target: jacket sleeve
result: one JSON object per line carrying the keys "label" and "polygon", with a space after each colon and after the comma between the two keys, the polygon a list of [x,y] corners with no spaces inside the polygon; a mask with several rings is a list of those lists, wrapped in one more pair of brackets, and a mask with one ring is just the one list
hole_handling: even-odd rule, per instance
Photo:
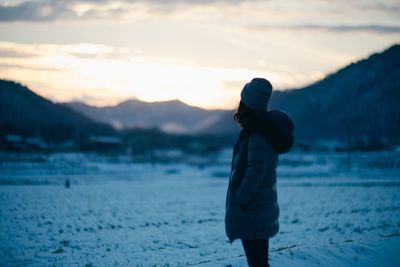
{"label": "jacket sleeve", "polygon": [[257,192],[260,184],[261,184],[264,174],[265,163],[268,157],[268,147],[267,142],[264,137],[259,134],[251,134],[248,141],[247,158],[248,161],[246,170],[245,175],[239,187],[234,194],[234,198],[243,206],[250,202]]}

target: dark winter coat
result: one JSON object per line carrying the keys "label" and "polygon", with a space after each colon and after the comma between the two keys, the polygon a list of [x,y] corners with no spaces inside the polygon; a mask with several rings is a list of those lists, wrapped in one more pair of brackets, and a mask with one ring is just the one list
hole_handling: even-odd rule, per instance
{"label": "dark winter coat", "polygon": [[280,152],[285,152],[290,149],[293,143],[293,137],[291,133],[272,124],[266,122],[262,125],[267,125],[267,129],[252,129],[248,127],[241,130],[239,137],[234,147],[228,188],[226,196],[225,230],[231,244],[236,239],[240,238],[251,239],[265,239],[273,236],[279,231],[279,207],[277,201],[276,178],[276,169]]}

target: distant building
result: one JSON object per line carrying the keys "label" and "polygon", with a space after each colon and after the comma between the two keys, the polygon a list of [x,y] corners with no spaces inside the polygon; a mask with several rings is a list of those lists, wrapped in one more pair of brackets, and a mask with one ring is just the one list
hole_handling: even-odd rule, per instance
{"label": "distant building", "polygon": [[18,135],[10,134],[6,135],[5,135],[3,139],[1,141],[1,145],[0,147],[5,150],[21,150],[26,149],[26,145],[22,136]]}
{"label": "distant building", "polygon": [[87,140],[87,141],[83,143],[82,148],[85,150],[104,151],[115,150],[119,150],[123,148],[123,142],[121,138],[117,136],[90,136]]}
{"label": "distant building", "polygon": [[54,145],[54,148],[57,150],[66,151],[77,150],[78,148],[78,147],[77,143],[73,140],[67,140],[62,142],[61,142]]}
{"label": "distant building", "polygon": [[18,135],[12,134],[8,134],[4,136],[4,137],[1,141],[0,147],[5,150],[45,150],[49,148],[49,146],[42,138],[38,137],[25,137]]}
{"label": "distant building", "polygon": [[28,149],[37,150],[43,150],[48,149],[48,145],[42,138],[38,137],[26,137],[25,140],[26,145]]}

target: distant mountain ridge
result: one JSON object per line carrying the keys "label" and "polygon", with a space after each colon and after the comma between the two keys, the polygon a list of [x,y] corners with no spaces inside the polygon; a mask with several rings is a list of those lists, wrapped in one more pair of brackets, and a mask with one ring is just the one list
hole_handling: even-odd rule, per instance
{"label": "distant mountain ridge", "polygon": [[[296,137],[301,138],[339,138],[343,139],[348,137],[367,138],[373,138],[386,137],[391,139],[400,137],[400,45],[396,44],[380,53],[373,54],[367,58],[351,64],[317,82],[303,88],[284,91],[274,91],[270,103],[272,109],[278,108],[287,111],[294,120],[296,127]],[[233,123],[231,114],[226,114],[217,122],[204,131],[222,134],[230,134],[238,132],[238,127]]]}
{"label": "distant mountain ridge", "polygon": [[[382,52],[374,54],[367,58],[351,64],[317,82],[302,88],[283,91],[274,91],[270,103],[270,107],[282,109],[288,112],[294,120],[296,127],[295,133],[298,138],[338,138],[343,139],[348,137],[365,138],[378,138],[383,137],[400,139],[400,45],[395,45]],[[207,110],[188,105],[177,100],[150,103],[137,100],[127,100],[115,106],[103,107],[95,107],[79,102],[56,104],[34,93],[24,86],[11,81],[0,80],[0,134],[17,132],[29,135],[43,134],[50,137],[56,133],[60,138],[64,135],[77,136],[93,134],[104,135],[116,133],[115,129],[138,127],[145,128],[158,128],[166,132],[192,134],[214,134],[234,136],[240,130],[232,118],[233,110]]]}
{"label": "distant mountain ridge", "polygon": [[36,94],[23,85],[12,81],[0,80],[0,134],[20,134],[26,136],[39,136],[44,137],[50,141],[59,141],[72,138],[81,138],[92,134],[105,135],[114,134],[115,130],[107,124],[98,123],[75,111],[64,105],[54,103]]}
{"label": "distant mountain ridge", "polygon": [[135,128],[159,128],[165,132],[178,133],[197,133],[208,127],[220,119],[220,117],[227,111],[221,110],[207,110],[188,105],[178,100],[154,102],[145,102],[137,100],[128,100],[114,106],[98,107],[94,107],[81,102],[76,102],[64,103],[69,107],[79,112],[96,121],[110,124],[118,129]]}

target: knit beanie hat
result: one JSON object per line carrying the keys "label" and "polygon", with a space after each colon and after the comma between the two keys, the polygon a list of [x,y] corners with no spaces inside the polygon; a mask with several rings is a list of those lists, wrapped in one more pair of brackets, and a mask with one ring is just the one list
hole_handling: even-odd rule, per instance
{"label": "knit beanie hat", "polygon": [[241,100],[244,104],[246,106],[251,109],[259,111],[266,111],[270,97],[272,93],[272,87],[271,83],[267,80],[263,78],[254,78],[248,83],[244,87],[241,92]]}

